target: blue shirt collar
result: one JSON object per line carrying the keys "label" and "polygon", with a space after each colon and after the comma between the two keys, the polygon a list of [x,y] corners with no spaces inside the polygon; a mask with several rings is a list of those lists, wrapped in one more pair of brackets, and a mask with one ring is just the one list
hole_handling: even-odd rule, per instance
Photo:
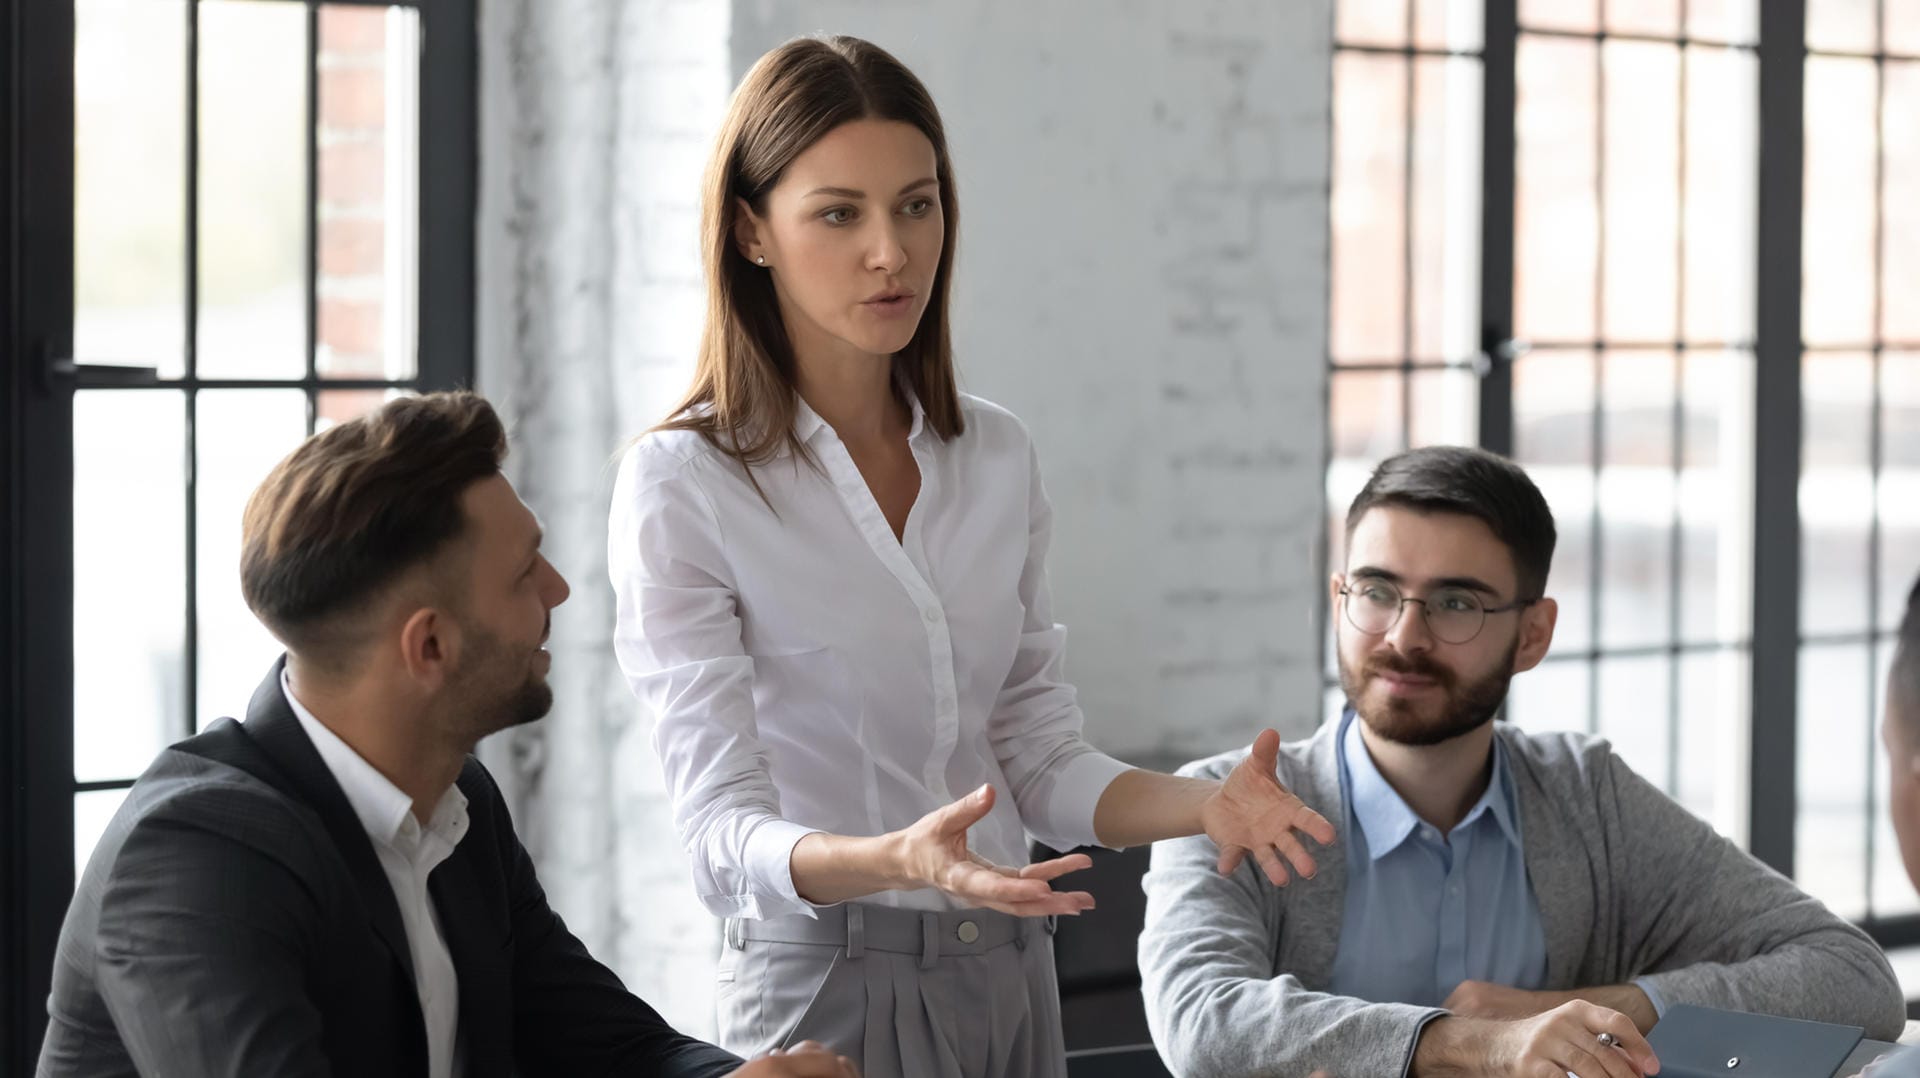
{"label": "blue shirt collar", "polygon": [[[1340,757],[1350,813],[1364,836],[1370,860],[1377,860],[1400,846],[1423,823],[1378,771],[1362,739],[1356,714],[1349,708],[1343,717],[1344,727],[1340,736]],[[1492,813],[1506,839],[1517,850],[1523,850],[1517,815],[1512,800],[1509,768],[1504,746],[1497,736],[1494,740],[1494,765],[1488,787],[1454,830],[1473,825],[1483,814]]]}

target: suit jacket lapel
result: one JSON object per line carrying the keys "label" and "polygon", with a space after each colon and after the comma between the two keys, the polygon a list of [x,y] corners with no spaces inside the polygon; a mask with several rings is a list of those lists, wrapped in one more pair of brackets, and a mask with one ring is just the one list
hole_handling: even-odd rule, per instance
{"label": "suit jacket lapel", "polygon": [[[465,1044],[466,1074],[470,1078],[506,1073],[512,1052],[511,957],[503,924],[495,924],[494,911],[487,910],[484,896],[502,893],[497,884],[490,889],[482,880],[475,862],[484,839],[471,825],[458,848],[430,874],[429,888],[457,976],[459,991],[459,1034]],[[482,813],[474,810],[469,819],[477,825]],[[497,915],[504,920],[506,912],[503,905]]]}
{"label": "suit jacket lapel", "polygon": [[277,662],[253,695],[243,730],[272,761],[293,788],[287,791],[315,809],[352,875],[374,929],[404,969],[410,984],[417,979],[396,897],[359,818],[289,707],[280,683],[284,657]]}

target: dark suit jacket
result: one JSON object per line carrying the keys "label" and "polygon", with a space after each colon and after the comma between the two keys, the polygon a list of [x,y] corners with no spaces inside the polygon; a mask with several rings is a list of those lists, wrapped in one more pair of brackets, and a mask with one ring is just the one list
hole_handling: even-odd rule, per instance
{"label": "dark suit jacket", "polygon": [[[163,752],[136,784],[91,857],[65,920],[58,947],[39,1075],[269,1078],[273,1076],[426,1076],[424,1025],[398,904],[363,827],[285,700],[278,663],[253,696],[245,725],[226,719]],[[428,881],[459,981],[460,1023],[468,1078],[520,1075],[647,1075],[712,1078],[739,1066],[735,1056],[677,1033],[590,954],[550,907],[495,784],[482,764],[470,757],[457,782],[469,801],[469,830]]]}

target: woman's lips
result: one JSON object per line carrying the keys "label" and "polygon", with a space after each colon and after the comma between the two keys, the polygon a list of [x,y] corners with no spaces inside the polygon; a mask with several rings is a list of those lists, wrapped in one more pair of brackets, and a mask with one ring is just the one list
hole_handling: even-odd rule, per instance
{"label": "woman's lips", "polygon": [[904,294],[895,297],[865,301],[862,306],[883,317],[895,317],[909,312],[914,298],[911,294]]}

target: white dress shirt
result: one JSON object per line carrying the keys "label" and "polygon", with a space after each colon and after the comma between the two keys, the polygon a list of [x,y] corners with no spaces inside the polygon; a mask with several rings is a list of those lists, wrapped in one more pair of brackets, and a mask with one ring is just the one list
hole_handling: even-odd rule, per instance
{"label": "white dress shirt", "polygon": [[[739,464],[690,431],[652,432],[626,452],[616,480],[610,517],[609,566],[617,597],[616,653],[632,688],[655,721],[653,736],[701,902],[717,915],[754,918],[813,912],[791,880],[790,850],[808,832],[872,835],[895,831],[989,781],[1000,795],[993,810],[969,835],[975,851],[999,864],[1025,865],[1028,832],[1058,849],[1094,842],[1093,817],[1098,796],[1127,767],[1082,740],[1082,713],[1062,671],[1065,628],[1053,622],[1044,566],[1052,520],[1029,434],[1013,415],[986,401],[965,397],[965,434],[945,442],[927,426],[915,401],[909,443],[921,473],[920,492],[898,541],[837,433],[801,401],[794,432],[817,458],[819,470],[787,453],[754,470],[770,509]],[[909,908],[946,909],[959,903],[931,888],[877,895],[868,900]]]}
{"label": "white dress shirt", "polygon": [[307,710],[294,695],[284,668],[281,685],[290,707],[366,830],[395,895],[410,950],[427,1037],[430,1078],[458,1078],[465,1070],[458,1029],[458,979],[428,887],[429,873],[450,855],[468,829],[467,797],[454,785],[438,801],[428,827],[422,829],[412,811],[412,800]]}

